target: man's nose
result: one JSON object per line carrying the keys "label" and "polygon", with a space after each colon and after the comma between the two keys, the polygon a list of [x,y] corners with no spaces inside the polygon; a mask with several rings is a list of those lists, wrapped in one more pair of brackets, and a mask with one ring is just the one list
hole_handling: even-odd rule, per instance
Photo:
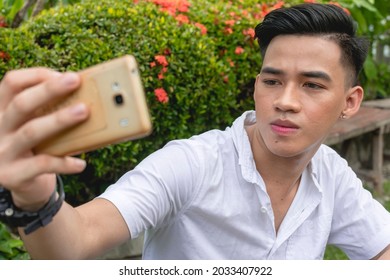
{"label": "man's nose", "polygon": [[294,88],[295,87],[289,85],[282,89],[278,95],[274,102],[274,108],[279,111],[288,112],[288,111],[295,112],[299,112],[301,109],[301,103],[300,99],[301,97],[298,89]]}

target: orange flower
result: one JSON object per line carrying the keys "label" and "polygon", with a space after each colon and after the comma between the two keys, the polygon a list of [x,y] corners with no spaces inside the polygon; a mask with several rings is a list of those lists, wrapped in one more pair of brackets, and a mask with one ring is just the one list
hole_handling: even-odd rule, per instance
{"label": "orange flower", "polygon": [[235,25],[235,21],[233,20],[228,20],[226,22],[225,20],[225,24],[228,26],[232,26],[231,27]]}
{"label": "orange flower", "polygon": [[242,47],[238,46],[237,48],[236,46],[235,53],[235,54],[239,55],[243,53],[244,51],[244,49]]}
{"label": "orange flower", "polygon": [[179,23],[183,23],[188,24],[190,22],[188,17],[187,16],[183,14],[180,14],[175,17],[175,18]]}
{"label": "orange flower", "polygon": [[230,82],[229,81],[229,78],[226,74],[223,78],[223,82],[226,83]]}
{"label": "orange flower", "polygon": [[158,79],[160,80],[164,79],[164,77],[163,73],[160,72],[158,75]]}
{"label": "orange flower", "polygon": [[154,90],[155,95],[158,101],[162,103],[166,103],[170,100],[169,99],[167,92],[162,88],[158,88]]}
{"label": "orange flower", "polygon": [[11,58],[9,54],[3,51],[0,51],[0,59],[3,59],[1,60],[6,61],[10,59]]}
{"label": "orange flower", "polygon": [[274,9],[278,9],[282,7],[283,7],[284,3],[284,1],[280,1],[276,3],[272,8]]}
{"label": "orange flower", "polygon": [[228,58],[227,60],[230,66],[233,67],[235,66],[234,60],[233,62],[231,58]]}
{"label": "orange flower", "polygon": [[245,30],[243,30],[243,34],[246,36],[250,36],[252,38],[256,37],[255,36],[255,30],[253,28],[249,28]]}
{"label": "orange flower", "polygon": [[343,9],[345,13],[347,13],[349,16],[351,14],[349,10],[348,9],[341,6],[342,5],[337,2],[332,2],[332,1],[327,4],[329,4],[337,6]]}
{"label": "orange flower", "polygon": [[165,56],[161,55],[157,55],[156,54],[155,59],[157,62],[159,64],[165,67],[168,66],[169,63],[168,62]]}
{"label": "orange flower", "polygon": [[268,8],[267,4],[263,3],[261,5],[261,17],[265,17],[269,12],[269,6]]}
{"label": "orange flower", "polygon": [[151,62],[150,65],[151,69],[152,68],[156,67],[156,62]]}
{"label": "orange flower", "polygon": [[178,12],[184,13],[188,12],[190,5],[190,3],[186,0],[148,0],[151,2],[159,6],[161,6],[161,10],[165,11],[172,15],[174,15]]}
{"label": "orange flower", "polygon": [[229,27],[226,27],[224,30],[225,33],[228,34],[232,34],[233,33],[233,29]]}
{"label": "orange flower", "polygon": [[197,22],[197,23],[194,24],[195,26],[201,30],[201,34],[203,35],[207,34],[207,28],[202,24]]}

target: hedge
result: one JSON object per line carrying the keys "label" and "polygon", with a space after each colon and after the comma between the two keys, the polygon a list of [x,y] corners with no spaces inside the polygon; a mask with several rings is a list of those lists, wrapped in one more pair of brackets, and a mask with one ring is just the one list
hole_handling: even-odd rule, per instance
{"label": "hedge", "polygon": [[[126,1],[104,0],[99,1],[85,0],[78,4],[58,7],[44,11],[37,17],[30,20],[17,29],[0,28],[0,80],[8,70],[36,66],[45,66],[62,71],[76,71],[103,61],[126,54],[133,54],[138,62],[153,122],[153,134],[143,139],[110,146],[79,156],[87,160],[88,166],[84,172],[78,175],[64,176],[68,200],[71,204],[76,205],[91,199],[148,155],[173,139],[186,138],[210,129],[223,129],[244,111],[253,108],[253,83],[262,63],[257,44],[254,40],[254,28],[262,19],[266,13],[283,5],[291,5],[302,1],[260,3],[256,0],[235,1],[209,0],[188,1],[184,0],[171,1],[165,0]],[[20,244],[17,239],[9,244],[15,247],[6,248],[9,258],[17,257]]]}
{"label": "hedge", "polygon": [[253,108],[252,87],[253,81],[260,68],[261,58],[253,39],[253,27],[260,19],[254,17],[257,6],[253,6],[247,17],[239,16],[240,6],[228,5],[222,1],[194,1],[190,3],[182,1],[175,7],[164,5],[164,1],[122,1],[104,0],[99,2],[93,1],[83,1],[83,3],[47,10],[15,30],[1,28],[0,37],[0,51],[8,55],[0,60],[0,78],[10,69],[37,66],[46,66],[61,71],[76,70],[125,54],[133,54],[138,62],[153,122],[153,134],[143,139],[114,145],[81,155],[88,163],[87,171],[75,176],[64,176],[69,200],[74,204],[90,199],[102,191],[126,171],[131,169],[150,153],[160,148],[171,139],[187,138],[192,135],[216,128],[223,129],[231,123],[243,110]]}

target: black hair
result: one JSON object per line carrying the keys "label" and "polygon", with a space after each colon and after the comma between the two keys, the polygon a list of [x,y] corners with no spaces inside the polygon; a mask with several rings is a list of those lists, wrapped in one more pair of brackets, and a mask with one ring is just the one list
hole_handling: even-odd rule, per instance
{"label": "black hair", "polygon": [[358,81],[358,77],[368,53],[369,43],[365,38],[356,36],[356,26],[354,20],[341,8],[332,4],[305,3],[286,8],[282,8],[274,10],[267,14],[262,22],[256,26],[255,32],[260,48],[261,53],[264,58],[268,46],[273,38],[279,35],[301,35],[320,36],[331,40],[337,43],[340,47],[342,52],[341,63],[352,70],[351,77],[351,84],[356,85]]}

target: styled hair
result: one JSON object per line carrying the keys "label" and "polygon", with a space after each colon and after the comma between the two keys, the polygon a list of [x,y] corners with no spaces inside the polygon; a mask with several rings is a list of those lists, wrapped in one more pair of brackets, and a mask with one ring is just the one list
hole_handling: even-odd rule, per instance
{"label": "styled hair", "polygon": [[300,35],[319,36],[333,41],[338,44],[341,49],[341,64],[351,71],[350,76],[352,85],[358,84],[358,77],[368,53],[369,43],[367,39],[356,36],[356,26],[354,20],[341,8],[332,4],[305,3],[286,8],[282,8],[274,10],[267,14],[262,22],[255,27],[255,34],[259,44],[261,54],[264,57],[271,40],[277,36],[282,35]]}

